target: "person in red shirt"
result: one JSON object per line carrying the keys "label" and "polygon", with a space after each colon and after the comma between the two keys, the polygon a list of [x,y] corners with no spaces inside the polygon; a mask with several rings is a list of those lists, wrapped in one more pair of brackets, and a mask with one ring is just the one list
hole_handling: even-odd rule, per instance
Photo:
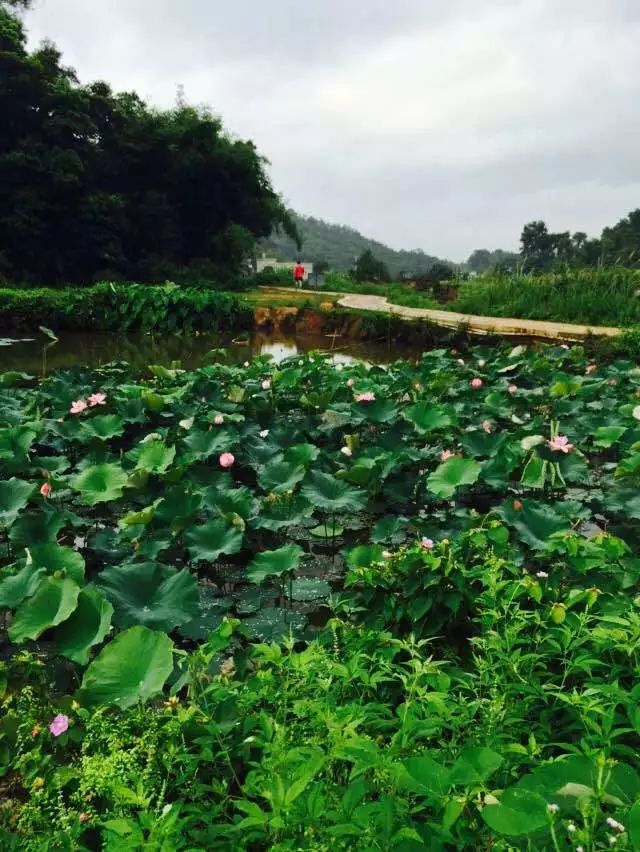
{"label": "person in red shirt", "polygon": [[296,286],[301,288],[304,280],[305,274],[305,270],[303,265],[299,259],[298,260],[293,271],[294,282]]}

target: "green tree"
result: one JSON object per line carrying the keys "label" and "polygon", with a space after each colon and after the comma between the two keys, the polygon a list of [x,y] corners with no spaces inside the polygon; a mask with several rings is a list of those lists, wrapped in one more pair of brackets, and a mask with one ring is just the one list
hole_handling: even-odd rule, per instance
{"label": "green tree", "polygon": [[22,21],[0,6],[0,114],[4,123],[0,143],[0,274],[9,279],[25,279],[40,283],[87,282],[105,277],[145,281],[171,279],[228,278],[240,272],[256,241],[281,228],[295,241],[299,241],[294,223],[270,184],[263,159],[250,141],[230,139],[219,119],[207,111],[180,104],[168,111],[151,110],[135,93],[116,94],[102,81],[81,87],[73,71],[63,66],[59,52],[50,43],[28,54]]}
{"label": "green tree", "polygon": [[375,281],[386,282],[390,280],[390,276],[387,268],[385,264],[374,256],[371,250],[367,249],[357,258],[354,272],[354,276],[357,281]]}
{"label": "green tree", "polygon": [[549,233],[546,223],[542,221],[532,221],[524,226],[521,236],[521,256],[526,269],[532,271],[543,271],[551,268],[555,259],[555,244],[554,235]]}
{"label": "green tree", "polygon": [[601,241],[602,253],[607,263],[614,265],[625,265],[633,267],[640,267],[640,208],[631,212],[612,227],[603,229]]}

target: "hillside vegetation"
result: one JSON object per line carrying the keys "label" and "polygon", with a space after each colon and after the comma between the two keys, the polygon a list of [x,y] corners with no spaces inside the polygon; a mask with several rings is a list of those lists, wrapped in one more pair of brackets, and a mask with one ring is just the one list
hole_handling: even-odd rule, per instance
{"label": "hillside vegetation", "polygon": [[331,224],[320,219],[305,216],[289,211],[302,239],[302,250],[298,250],[294,241],[284,233],[273,234],[263,242],[264,250],[284,260],[294,260],[302,253],[305,259],[315,261],[324,260],[334,269],[345,270],[354,267],[355,259],[368,250],[372,252],[376,259],[384,263],[393,278],[399,278],[404,273],[415,275],[426,272],[440,259],[421,250],[395,250],[384,244],[364,236],[353,228],[343,225]]}

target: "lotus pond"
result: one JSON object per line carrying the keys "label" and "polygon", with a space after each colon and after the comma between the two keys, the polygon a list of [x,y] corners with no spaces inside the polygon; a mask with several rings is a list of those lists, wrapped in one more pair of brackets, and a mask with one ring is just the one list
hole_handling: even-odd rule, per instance
{"label": "lotus pond", "polygon": [[5,849],[311,850],[640,849],[640,669],[640,369],[628,360],[589,365],[580,347],[506,347],[427,351],[419,359],[374,366],[309,352],[275,362],[264,354],[237,365],[216,349],[191,371],[155,364],[140,370],[123,363],[59,370],[37,380],[20,369],[0,374],[0,604],[4,620],[0,690],[0,838]]}

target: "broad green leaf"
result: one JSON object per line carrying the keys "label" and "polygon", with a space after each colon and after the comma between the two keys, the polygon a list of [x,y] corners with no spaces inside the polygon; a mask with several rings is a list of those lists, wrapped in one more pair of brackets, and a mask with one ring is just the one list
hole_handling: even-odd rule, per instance
{"label": "broad green leaf", "polygon": [[14,477],[5,481],[0,481],[0,526],[8,527],[12,525],[18,516],[21,510],[27,505],[29,498],[35,490],[34,485],[23,480]]}
{"label": "broad green leaf", "polygon": [[87,587],[80,591],[77,602],[77,607],[70,617],[57,628],[55,637],[56,647],[60,654],[81,665],[86,665],[89,660],[90,649],[104,640],[110,629],[113,606],[95,589]]}
{"label": "broad green leaf", "polygon": [[136,469],[158,474],[166,472],[171,465],[175,457],[176,453],[175,446],[167,447],[163,441],[150,441],[147,443],[142,444],[137,460]]}
{"label": "broad green leaf", "polygon": [[205,561],[214,562],[223,553],[229,555],[239,552],[242,546],[243,538],[243,530],[222,519],[216,519],[189,530],[185,535],[185,539],[191,558],[195,561]]}
{"label": "broad green leaf", "polygon": [[261,488],[268,493],[274,493],[278,494],[293,490],[298,483],[302,481],[306,474],[306,468],[301,465],[296,465],[290,462],[274,460],[268,463],[258,475],[258,481]]}
{"label": "broad green leaf", "polygon": [[479,747],[465,749],[454,763],[451,774],[451,783],[469,786],[479,784],[484,784],[490,776],[496,772],[504,762],[502,756],[488,748]]}
{"label": "broad green leaf", "polygon": [[285,587],[285,592],[292,600],[299,601],[309,601],[327,598],[331,593],[331,588],[327,582],[321,579],[309,578],[294,579],[291,585],[291,589]]}
{"label": "broad green leaf", "polygon": [[541,796],[531,791],[518,788],[512,788],[504,791],[498,804],[487,804],[481,811],[482,818],[489,827],[500,834],[508,836],[520,836],[535,833],[548,826],[547,801]]}
{"label": "broad green leaf", "polygon": [[115,463],[103,463],[90,466],[72,479],[71,484],[72,488],[81,493],[81,502],[92,505],[117,499],[122,496],[123,490],[128,481],[128,476],[121,466]]}
{"label": "broad green leaf", "polygon": [[327,539],[335,538],[341,535],[344,531],[344,527],[336,523],[330,521],[326,524],[321,524],[309,530],[310,534],[316,538]]}
{"label": "broad green leaf", "polygon": [[[446,794],[450,786],[450,775],[449,771],[431,758],[426,756],[416,756],[403,761],[402,765],[412,783],[409,786],[416,791],[442,798]],[[402,786],[407,786],[405,781]]]}
{"label": "broad green leaf", "polygon": [[412,422],[416,430],[421,434],[426,434],[441,429],[447,429],[454,424],[452,413],[446,408],[427,402],[419,402],[403,410],[404,414],[407,419]]}
{"label": "broad green leaf", "polygon": [[29,557],[36,569],[43,568],[48,575],[58,574],[63,577],[68,577],[79,584],[83,584],[85,573],[85,562],[83,556],[71,547],[58,545],[56,542],[35,544],[28,548]]}
{"label": "broad green leaf", "polygon": [[259,584],[269,577],[281,577],[286,574],[292,574],[297,568],[304,551],[298,544],[289,544],[275,550],[263,552],[257,555],[248,567],[247,576],[250,581]]}
{"label": "broad green leaf", "polygon": [[319,448],[312,444],[306,443],[301,443],[288,448],[284,455],[284,460],[291,463],[296,466],[301,465],[308,468],[319,457],[320,453]]}
{"label": "broad green leaf", "polygon": [[17,464],[21,464],[27,460],[30,448],[36,437],[36,432],[28,426],[12,426],[5,428],[0,428],[0,460],[4,460]]}
{"label": "broad green leaf", "polygon": [[427,480],[427,488],[438,497],[442,499],[448,499],[452,497],[458,487],[473,484],[477,481],[481,470],[480,464],[474,460],[455,456],[441,463],[429,476]]}
{"label": "broad green leaf", "polygon": [[198,429],[191,429],[189,435],[182,440],[189,452],[193,454],[197,459],[202,460],[208,459],[211,455],[228,451],[230,441],[228,433],[223,429],[213,427],[210,431],[205,431]]}
{"label": "broad green leaf", "polygon": [[103,441],[122,436],[124,432],[124,422],[121,417],[111,414],[105,415],[97,415],[80,423],[80,433],[86,440],[98,439]]}
{"label": "broad green leaf", "polygon": [[358,512],[364,507],[367,501],[367,494],[328,474],[321,472],[312,472],[308,483],[302,487],[301,493],[314,507],[329,512]]}
{"label": "broad green leaf", "polygon": [[629,812],[626,819],[629,836],[634,850],[640,850],[640,801],[637,801],[632,807]]}
{"label": "broad green leaf", "polygon": [[534,453],[530,458],[523,471],[520,482],[527,487],[532,488],[540,489],[544,488],[546,481],[546,476],[547,468],[550,463]]}
{"label": "broad green leaf", "polygon": [[241,624],[241,629],[248,638],[264,642],[279,642],[291,635],[295,636],[299,635],[306,625],[306,617],[294,611],[275,607],[261,609],[257,614],[243,620]]}
{"label": "broad green leaf", "polygon": [[10,638],[13,642],[20,643],[28,639],[37,639],[44,631],[65,621],[76,608],[80,588],[72,579],[58,579],[50,577],[43,577],[40,582],[33,596],[25,600],[16,611],[8,632]]}
{"label": "broad green leaf", "polygon": [[301,495],[297,494],[292,496],[287,496],[275,501],[264,502],[259,516],[250,522],[251,526],[257,529],[265,529],[274,532],[302,523],[313,514],[313,507]]}
{"label": "broad green leaf", "polygon": [[22,386],[31,382],[34,377],[24,372],[12,371],[7,371],[9,372],[0,373],[0,388],[9,388]]}
{"label": "broad green leaf", "polygon": [[371,541],[376,543],[389,542],[396,544],[402,541],[407,537],[404,529],[407,519],[403,517],[395,516],[387,516],[380,519],[374,526],[371,535]]}
{"label": "broad green leaf", "polygon": [[135,564],[124,564],[107,568],[98,575],[96,584],[115,607],[113,622],[124,628],[140,624],[150,628],[169,632],[177,626],[193,619],[198,613],[198,589],[196,579],[185,569],[178,571],[171,566],[148,562]]}
{"label": "broad green leaf", "polygon": [[37,569],[32,563],[27,564],[14,574],[6,575],[0,582],[0,608],[15,609],[24,599],[33,595],[37,588],[42,577],[46,574],[45,570],[41,568]]}
{"label": "broad green leaf", "polygon": [[623,426],[603,426],[595,429],[593,433],[594,441],[593,440],[594,446],[608,448],[619,441],[622,436],[627,430],[627,428]]}
{"label": "broad green leaf", "polygon": [[563,530],[569,530],[571,525],[568,519],[557,513],[553,506],[523,498],[514,505],[515,500],[507,500],[498,510],[505,521],[511,526],[516,529],[523,541],[536,550],[544,549],[551,534]]}
{"label": "broad green leaf", "polygon": [[348,566],[352,569],[367,567],[375,563],[384,561],[383,548],[378,545],[359,545],[350,549],[346,554],[346,561]]}
{"label": "broad green leaf", "polygon": [[135,626],[121,633],[101,651],[85,672],[79,697],[80,702],[92,706],[117,706],[121,709],[125,709],[141,701],[147,700],[160,692],[173,669],[173,643],[166,634],[153,631],[144,626]]}

